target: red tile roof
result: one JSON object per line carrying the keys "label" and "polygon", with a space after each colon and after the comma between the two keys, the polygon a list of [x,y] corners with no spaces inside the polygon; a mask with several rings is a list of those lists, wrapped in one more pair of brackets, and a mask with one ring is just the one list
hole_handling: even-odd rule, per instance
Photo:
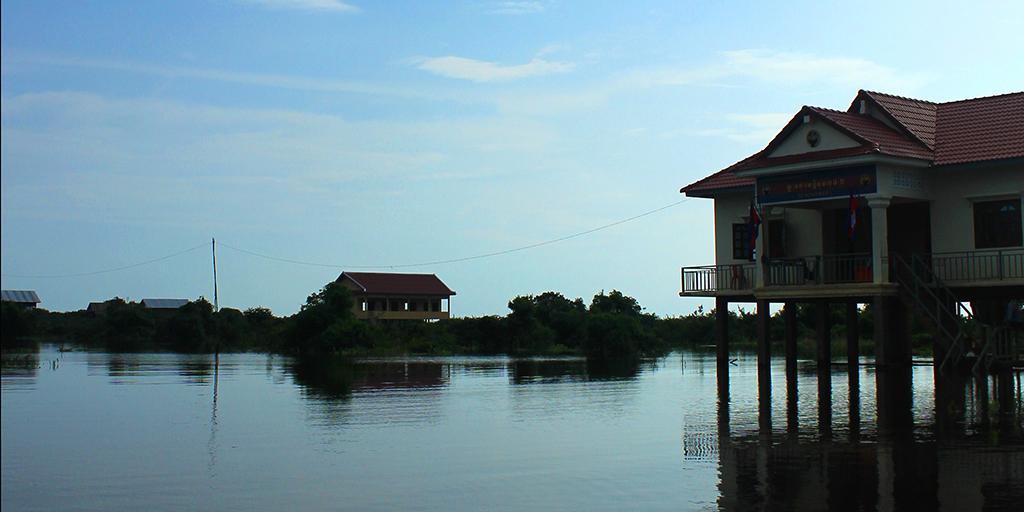
{"label": "red tile roof", "polygon": [[834,122],[850,134],[867,142],[871,147],[871,151],[894,156],[900,156],[930,160],[933,156],[932,151],[921,143],[907,137],[880,121],[872,117],[853,113],[814,107],[807,107],[811,110]]}
{"label": "red tile roof", "polygon": [[875,92],[862,90],[848,110],[848,112],[858,112],[859,107],[858,100],[865,98],[873,101],[884,111],[930,149],[934,149],[938,103]]}
{"label": "red tile roof", "polygon": [[455,295],[456,293],[449,288],[434,274],[379,273],[365,272],[344,272],[339,276],[338,281],[347,278],[358,286],[367,294],[396,295],[420,295],[443,296]]}
{"label": "red tile roof", "polygon": [[[804,107],[783,129],[765,149],[720,171],[680,189],[689,195],[700,196],[718,190],[753,185],[754,179],[735,176],[734,172],[799,162],[806,162],[869,154],[880,154],[925,160],[936,166],[1024,157],[1024,92],[943,103],[937,103],[862,90],[846,112],[816,107]],[[861,144],[856,147],[774,157],[767,156],[798,125],[805,114],[823,119]],[[891,118],[895,128],[871,116],[858,113],[861,99],[872,102]]]}
{"label": "red tile roof", "polygon": [[946,165],[1009,158],[1024,157],[1024,92],[938,104],[938,122],[936,128],[935,165]]}

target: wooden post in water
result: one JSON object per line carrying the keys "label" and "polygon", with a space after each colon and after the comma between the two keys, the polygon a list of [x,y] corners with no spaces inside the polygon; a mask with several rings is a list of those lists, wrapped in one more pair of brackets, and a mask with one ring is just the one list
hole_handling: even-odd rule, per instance
{"label": "wooden post in water", "polygon": [[214,311],[219,311],[218,285],[217,280],[216,246],[215,238],[211,238],[212,256],[213,269],[214,293]]}

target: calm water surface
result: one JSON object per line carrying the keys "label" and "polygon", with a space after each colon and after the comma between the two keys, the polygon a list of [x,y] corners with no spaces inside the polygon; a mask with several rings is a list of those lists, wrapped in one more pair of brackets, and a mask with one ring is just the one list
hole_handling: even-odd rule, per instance
{"label": "calm water surface", "polygon": [[519,360],[477,357],[385,359],[348,363],[324,361],[308,362],[257,354],[199,355],[65,352],[44,346],[37,359],[4,367],[2,381],[2,510],[707,510],[790,509],[911,510],[1012,510],[1024,503],[1024,458],[1019,377],[940,387],[937,400],[931,367],[923,366],[877,378],[873,368],[862,367],[851,378],[845,367],[835,366],[830,376],[819,378],[811,361],[803,363],[788,384],[783,360],[773,362],[774,394],[759,401],[755,358],[740,356],[726,382],[718,378],[713,353],[685,352],[633,369],[600,372],[580,360]]}

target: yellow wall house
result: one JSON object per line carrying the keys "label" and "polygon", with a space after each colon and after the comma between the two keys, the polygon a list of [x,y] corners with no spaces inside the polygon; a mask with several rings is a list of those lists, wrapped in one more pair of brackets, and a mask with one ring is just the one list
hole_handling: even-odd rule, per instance
{"label": "yellow wall house", "polygon": [[[873,303],[877,364],[909,364],[908,313],[920,316],[936,330],[937,365],[956,364],[964,358],[987,367],[996,359],[1015,356],[993,352],[999,343],[988,339],[1014,337],[1013,320],[1024,292],[1024,234],[1022,230],[1022,194],[1024,190],[1024,92],[938,103],[860,90],[846,111],[804,106],[763,150],[680,190],[688,196],[714,199],[715,263],[682,268],[682,296],[714,297],[721,313],[731,300],[757,302],[766,332],[769,303],[784,303],[788,327],[795,302],[818,304],[820,338],[825,338],[830,304],[845,303],[849,319],[855,319],[858,303]],[[988,327],[988,334],[960,333],[955,317],[969,314]],[[726,322],[719,319],[719,349],[727,351]],[[820,345],[819,362],[831,355]],[[856,346],[856,328],[850,341]]]}
{"label": "yellow wall house", "polygon": [[343,272],[336,281],[350,289],[355,300],[354,311],[357,318],[366,319],[395,320],[433,320],[449,318],[451,297],[456,294],[434,274],[379,273],[361,272]]}

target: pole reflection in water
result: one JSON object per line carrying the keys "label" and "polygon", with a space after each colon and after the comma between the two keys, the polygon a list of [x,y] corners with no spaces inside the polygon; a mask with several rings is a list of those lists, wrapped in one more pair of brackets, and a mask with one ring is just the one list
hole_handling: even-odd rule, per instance
{"label": "pole reflection in water", "polygon": [[[935,378],[934,417],[915,418],[914,368],[908,367],[866,369],[850,364],[849,385],[849,439],[833,435],[830,423],[833,414],[829,370],[818,367],[818,435],[798,436],[797,373],[786,368],[786,437],[772,438],[770,423],[763,422],[763,404],[758,404],[758,433],[733,433],[731,428],[728,376],[719,375],[719,509],[724,510],[1017,510],[1024,499],[1024,461],[1021,457],[1022,427],[1019,375],[1006,373],[989,378],[967,379],[954,376]],[[875,425],[861,425],[861,384],[875,382]],[[862,372],[874,375],[874,379],[862,379]]]}

